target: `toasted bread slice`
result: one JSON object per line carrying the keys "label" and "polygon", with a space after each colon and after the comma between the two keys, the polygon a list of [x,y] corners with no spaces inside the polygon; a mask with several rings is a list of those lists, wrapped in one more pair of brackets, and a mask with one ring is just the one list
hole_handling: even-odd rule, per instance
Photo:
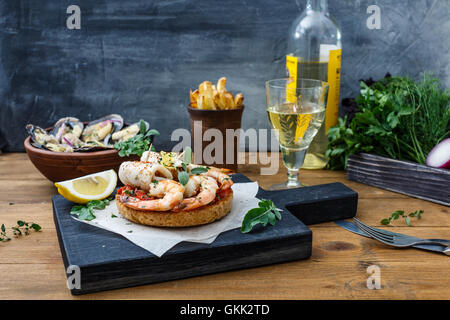
{"label": "toasted bread slice", "polygon": [[225,216],[230,212],[232,204],[233,192],[231,189],[227,195],[211,204],[189,211],[178,211],[180,212],[167,211],[163,212],[159,211],[146,211],[130,208],[124,205],[120,200],[120,196],[116,194],[116,201],[119,212],[127,219],[136,223],[145,225],[163,227],[184,227],[201,225],[210,223],[219,219]]}

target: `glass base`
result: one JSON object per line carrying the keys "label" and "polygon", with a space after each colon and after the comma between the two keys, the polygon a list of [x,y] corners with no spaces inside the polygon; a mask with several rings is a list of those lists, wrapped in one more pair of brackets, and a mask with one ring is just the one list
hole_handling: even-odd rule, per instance
{"label": "glass base", "polygon": [[302,182],[298,181],[294,183],[290,181],[286,181],[286,182],[278,184],[271,185],[268,190],[274,191],[275,190],[282,190],[296,188],[304,187],[307,185],[300,183]]}

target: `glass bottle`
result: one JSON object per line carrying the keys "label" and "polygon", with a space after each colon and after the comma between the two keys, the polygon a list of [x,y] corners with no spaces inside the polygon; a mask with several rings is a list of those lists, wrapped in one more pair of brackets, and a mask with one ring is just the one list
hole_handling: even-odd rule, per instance
{"label": "glass bottle", "polygon": [[307,151],[304,163],[303,168],[308,169],[321,169],[326,165],[327,161],[325,155],[328,139],[326,135],[326,131],[337,123],[338,115],[341,57],[341,33],[336,23],[330,16],[328,10],[328,4],[327,0],[308,0],[305,10],[294,21],[289,32],[288,45],[288,53],[286,59],[286,65],[288,76],[293,80],[292,87],[295,88],[300,79],[313,79],[325,81],[329,84],[328,98],[325,116],[325,121]]}

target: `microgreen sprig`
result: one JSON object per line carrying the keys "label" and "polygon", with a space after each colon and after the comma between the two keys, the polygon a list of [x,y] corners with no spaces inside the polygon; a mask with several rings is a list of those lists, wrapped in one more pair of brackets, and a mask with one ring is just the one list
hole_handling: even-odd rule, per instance
{"label": "microgreen sprig", "polygon": [[[135,155],[142,156],[143,153],[148,150],[150,145],[152,136],[159,136],[160,133],[155,129],[148,129],[147,131],[147,126],[144,120],[140,120],[139,126],[140,132],[133,137],[125,141],[115,143],[114,148],[118,150],[119,157],[124,157],[129,156],[134,154]],[[152,151],[154,151],[153,146],[152,147]]]}
{"label": "microgreen sprig", "polygon": [[[16,238],[22,235],[29,235],[32,229],[33,230],[37,232],[41,230],[41,226],[35,223],[31,222],[26,222],[22,220],[18,220],[16,226],[11,227],[13,234]],[[0,242],[4,241],[3,242],[9,241],[12,239],[7,235],[6,231],[6,228],[4,224],[2,224],[0,228]]]}
{"label": "microgreen sprig", "polygon": [[29,235],[31,230],[40,231],[41,229],[41,227],[37,224],[31,222],[27,222],[20,220],[18,221],[17,222],[17,226],[12,227],[13,233],[16,237],[23,235]]}
{"label": "microgreen sprig", "polygon": [[415,217],[419,220],[420,220],[422,215],[424,212],[424,210],[418,210],[414,212],[407,214],[402,210],[398,210],[398,211],[393,212],[389,218],[387,218],[383,219],[379,222],[384,225],[389,225],[393,221],[398,219],[401,217],[405,219],[405,221],[406,225],[411,226],[411,218]]}
{"label": "microgreen sprig", "polygon": [[0,242],[5,241],[10,241],[11,239],[6,233],[6,228],[4,224],[1,225],[0,238]]}

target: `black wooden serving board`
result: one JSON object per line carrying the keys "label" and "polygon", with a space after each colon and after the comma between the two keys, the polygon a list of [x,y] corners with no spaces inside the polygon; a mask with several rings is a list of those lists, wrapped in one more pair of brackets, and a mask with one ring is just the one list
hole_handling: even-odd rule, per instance
{"label": "black wooden serving board", "polygon": [[[53,196],[54,219],[66,271],[69,266],[79,266],[81,275],[80,288],[71,289],[72,294],[81,294],[153,283],[238,269],[310,258],[312,248],[312,232],[305,224],[309,224],[354,217],[356,213],[357,193],[340,183],[333,183],[324,185],[279,191],[259,190],[257,197],[270,199],[280,208],[285,209],[281,221],[277,221],[276,225],[264,228],[257,226],[251,233],[242,234],[238,228],[220,234],[212,244],[204,244],[185,242],[179,243],[159,258],[156,256],[119,235],[72,219],[70,215],[70,209],[73,204],[60,196]],[[248,178],[240,174],[232,175],[234,182],[251,182]],[[73,271],[69,271],[68,277],[72,275]]]}

